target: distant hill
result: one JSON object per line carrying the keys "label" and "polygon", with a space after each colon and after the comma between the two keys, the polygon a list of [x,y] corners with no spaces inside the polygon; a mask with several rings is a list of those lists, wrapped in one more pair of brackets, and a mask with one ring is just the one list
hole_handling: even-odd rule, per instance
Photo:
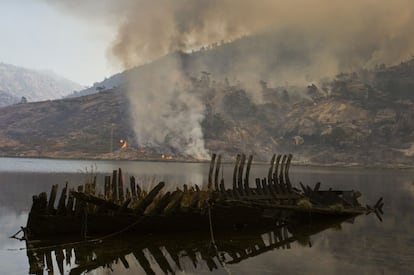
{"label": "distant hill", "polygon": [[22,97],[25,97],[29,102],[46,100],[62,98],[76,90],[80,90],[84,88],[83,86],[59,76],[51,72],[40,71],[32,70],[7,64],[0,63],[0,106],[3,106],[19,102]]}
{"label": "distant hill", "polygon": [[[239,152],[254,154],[256,160],[268,160],[273,153],[294,153],[295,161],[306,164],[365,165],[414,166],[414,59],[391,67],[380,66],[376,69],[340,74],[322,84],[297,87],[276,87],[263,82],[261,87],[262,101],[254,101],[249,95],[249,90],[237,85],[214,79],[211,75],[206,74],[191,79],[190,91],[199,95],[206,107],[201,125],[207,151],[222,153],[225,159],[229,159]],[[0,108],[0,156],[62,157],[79,158],[114,158],[137,159],[160,156],[162,152],[169,152],[176,158],[187,158],[181,152],[168,146],[150,147],[139,147],[135,142],[125,87],[121,86],[91,95],[61,100],[21,104]],[[120,139],[128,139],[128,147],[121,150]],[[144,70],[158,70],[156,62]]]}

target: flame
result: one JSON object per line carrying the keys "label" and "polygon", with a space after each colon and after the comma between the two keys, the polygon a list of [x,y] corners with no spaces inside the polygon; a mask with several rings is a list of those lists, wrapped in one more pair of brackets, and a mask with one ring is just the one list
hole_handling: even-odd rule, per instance
{"label": "flame", "polygon": [[127,148],[127,140],[121,139],[119,140],[121,141],[119,141],[121,145],[121,149],[123,149]]}
{"label": "flame", "polygon": [[162,159],[167,160],[171,160],[174,158],[172,156],[168,156],[164,154],[162,154],[161,157]]}

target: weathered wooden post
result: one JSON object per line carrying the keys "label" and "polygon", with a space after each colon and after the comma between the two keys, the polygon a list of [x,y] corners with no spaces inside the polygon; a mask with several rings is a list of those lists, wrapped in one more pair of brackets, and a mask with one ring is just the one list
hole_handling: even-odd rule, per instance
{"label": "weathered wooden post", "polygon": [[118,199],[117,190],[118,192],[117,188],[118,190],[117,181],[117,170],[113,170],[112,181],[112,200],[113,202],[117,202]]}
{"label": "weathered wooden post", "polygon": [[268,172],[268,177],[267,179],[269,184],[272,184],[273,180],[273,170],[276,156],[274,153],[270,161],[270,164]]}
{"label": "weathered wooden post", "polygon": [[290,192],[292,191],[292,187],[289,176],[289,170],[292,158],[293,157],[292,154],[289,154],[287,158],[286,165],[284,173],[285,181],[288,191]]}
{"label": "weathered wooden post", "polygon": [[66,202],[67,194],[68,182],[66,182],[66,184],[64,188],[62,190],[61,196],[59,200],[57,210],[57,214],[60,215],[66,213]]}
{"label": "weathered wooden post", "polygon": [[238,187],[240,195],[243,195],[243,177],[244,167],[246,159],[246,155],[242,153],[241,158],[238,173]]}
{"label": "weathered wooden post", "polygon": [[213,152],[210,164],[208,180],[208,189],[210,190],[212,188],[213,184],[213,174],[215,162],[216,156],[215,152],[214,154]]}
{"label": "weathered wooden post", "polygon": [[237,188],[237,175],[239,168],[240,156],[241,158],[240,154],[237,154],[236,159],[236,160],[233,173],[233,190],[236,190]]}
{"label": "weathered wooden post", "polygon": [[[85,208],[85,202],[81,201],[83,200],[76,199],[75,210],[75,216],[80,217],[82,213],[84,208]],[[81,185],[79,186],[78,187],[78,192],[82,193],[83,191],[83,186]]]}
{"label": "weathered wooden post", "polygon": [[251,166],[253,158],[253,155],[250,155],[248,159],[247,164],[245,175],[244,184],[244,189],[246,193],[247,194],[249,194],[250,193],[249,180]]}
{"label": "weathered wooden post", "polygon": [[286,155],[283,155],[282,160],[280,167],[279,178],[279,185],[281,188],[283,193],[286,193],[286,188],[284,180],[284,174],[285,164],[287,157]]}
{"label": "weathered wooden post", "polygon": [[218,181],[220,169],[221,163],[221,155],[218,155],[218,156],[216,164],[215,175],[214,180],[215,190],[218,191],[219,189],[219,181]]}
{"label": "weathered wooden post", "polygon": [[135,178],[136,177],[132,176],[130,178],[130,186],[132,195],[132,199],[134,202],[137,198],[136,187]]}
{"label": "weathered wooden post", "polygon": [[54,203],[55,201],[58,188],[58,187],[57,183],[56,185],[53,185],[51,190],[48,204],[47,209],[47,213],[52,214],[53,214],[54,210]]}
{"label": "weathered wooden post", "polygon": [[275,167],[273,177],[274,184],[277,185],[278,183],[278,173],[280,161],[282,156],[279,154],[278,153],[275,163]]}
{"label": "weathered wooden post", "polygon": [[66,210],[66,214],[69,216],[73,215],[73,213],[74,197],[72,193],[74,190],[74,188],[70,188],[69,192],[67,205]]}
{"label": "weathered wooden post", "polygon": [[255,180],[257,193],[260,195],[263,193],[261,189],[262,189],[261,187],[261,183],[260,185],[261,181],[260,178],[256,178]]}
{"label": "weathered wooden post", "polygon": [[122,171],[120,167],[118,170],[118,199],[121,205],[123,203],[124,199],[123,181]]}
{"label": "weathered wooden post", "polygon": [[161,182],[151,190],[148,194],[148,195],[143,198],[138,204],[135,208],[134,211],[137,215],[142,215],[145,211],[145,210],[152,202],[161,190],[165,185],[165,183],[163,182]]}
{"label": "weathered wooden post", "polygon": [[111,188],[110,184],[111,178],[110,176],[105,176],[104,181],[105,181],[104,186],[104,198],[106,199],[110,199],[111,197]]}

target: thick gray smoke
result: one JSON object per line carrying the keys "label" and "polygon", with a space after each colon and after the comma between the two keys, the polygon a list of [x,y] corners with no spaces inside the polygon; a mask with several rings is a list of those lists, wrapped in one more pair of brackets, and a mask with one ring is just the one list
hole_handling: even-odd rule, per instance
{"label": "thick gray smoke", "polygon": [[316,43],[320,41],[323,51],[333,65],[327,65],[328,70],[335,66],[335,59],[344,59],[343,55],[350,54],[348,62],[360,67],[372,63],[394,63],[408,57],[414,50],[414,39],[411,28],[414,24],[414,2],[410,0],[400,0],[386,1],[364,0],[333,1],[329,0],[297,0],[293,1],[275,0],[142,0],[120,0],[116,1],[106,0],[59,1],[45,0],[49,3],[71,11],[86,18],[99,18],[119,26],[112,47],[113,55],[127,67],[135,66],[155,59],[173,51],[194,49],[217,42],[233,40],[241,36],[252,34],[266,30],[289,30],[303,33],[304,39],[303,43]]}
{"label": "thick gray smoke", "polygon": [[164,148],[166,154],[177,153],[193,157],[199,159],[207,159],[209,155],[205,149],[202,129],[200,124],[204,117],[204,111],[205,107],[197,94],[191,92],[191,86],[192,84],[182,72],[181,61],[176,55],[170,55],[169,57],[162,60],[162,64],[152,64],[143,71],[130,76],[134,81],[128,81],[128,93],[131,110],[131,114],[134,120],[133,126],[138,140],[138,144],[145,147],[159,147]]}
{"label": "thick gray smoke", "polygon": [[[411,30],[414,25],[414,2],[410,0],[379,1],[373,0],[353,0],[343,1],[321,0],[149,0],[95,0],[61,1],[43,0],[89,20],[97,19],[116,26],[118,31],[110,48],[112,58],[127,68],[153,61],[171,52],[196,50],[203,46],[236,40],[241,37],[252,36],[249,47],[232,48],[228,55],[214,62],[227,61],[220,66],[219,73],[241,80],[248,86],[261,80],[272,82],[304,83],[335,75],[337,72],[365,68],[381,63],[395,64],[411,56],[414,52],[414,37]],[[132,113],[136,122],[135,127],[140,144],[151,143],[160,144],[164,142],[195,156],[204,156],[202,133],[200,126],[204,109],[199,99],[185,88],[187,82],[183,73],[179,73],[180,64],[176,64],[174,73],[163,72],[139,79],[130,79],[130,92]],[[255,34],[264,34],[273,41],[265,46],[259,43],[267,43],[266,39],[254,40]],[[205,68],[209,72],[209,64],[202,59],[203,63],[196,68]]]}

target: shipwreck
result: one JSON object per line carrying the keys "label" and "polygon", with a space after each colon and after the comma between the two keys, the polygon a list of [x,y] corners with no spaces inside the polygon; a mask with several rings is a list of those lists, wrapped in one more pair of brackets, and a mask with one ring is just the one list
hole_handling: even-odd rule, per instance
{"label": "shipwreck", "polygon": [[68,190],[68,184],[62,189],[60,197],[55,204],[59,185],[53,185],[48,199],[45,191],[33,197],[33,203],[28,218],[26,227],[22,228],[25,239],[41,238],[42,236],[63,235],[80,235],[84,237],[127,232],[162,232],[203,230],[214,227],[214,229],[272,228],[276,221],[303,222],[310,219],[349,218],[364,214],[374,213],[381,221],[383,199],[379,199],[374,206],[363,206],[357,201],[361,194],[353,190],[321,190],[319,182],[313,187],[299,183],[299,188],[293,186],[289,177],[289,171],[292,155],[275,155],[271,158],[268,173],[264,178],[256,178],[253,186],[249,179],[253,156],[237,155],[233,176],[232,186],[226,187],[224,179],[219,177],[222,164],[220,155],[213,154],[211,160],[207,188],[201,189],[197,186],[184,185],[174,191],[163,192],[165,182],[160,182],[146,193],[131,175],[128,187],[124,182],[121,168],[113,171],[112,176],[108,175],[104,178],[103,192],[97,192],[96,175],[93,181]]}
{"label": "shipwreck", "polygon": [[220,155],[213,154],[210,164],[208,182],[204,189],[197,185],[191,186],[184,185],[174,191],[163,192],[166,183],[160,182],[147,192],[138,184],[132,175],[129,180],[129,184],[125,183],[121,169],[114,170],[111,175],[106,175],[102,186],[97,186],[96,175],[91,182],[69,189],[67,184],[61,191],[61,195],[57,201],[58,185],[53,185],[48,199],[46,191],[34,196],[26,227],[22,228],[25,240],[38,239],[44,236],[57,236],[80,235],[85,239],[95,236],[110,236],[126,232],[141,232],[145,233],[204,230],[208,229],[273,228],[277,222],[302,223],[307,220],[349,218],[364,214],[374,213],[381,221],[383,202],[382,197],[372,206],[362,206],[357,199],[362,195],[356,190],[322,190],[319,182],[312,188],[301,183],[296,187],[292,185],[289,176],[289,169],[293,155],[272,155],[267,175],[251,183],[249,179],[253,157],[242,154],[238,155],[235,163],[232,182],[225,184],[225,180],[220,175],[222,160]]}

